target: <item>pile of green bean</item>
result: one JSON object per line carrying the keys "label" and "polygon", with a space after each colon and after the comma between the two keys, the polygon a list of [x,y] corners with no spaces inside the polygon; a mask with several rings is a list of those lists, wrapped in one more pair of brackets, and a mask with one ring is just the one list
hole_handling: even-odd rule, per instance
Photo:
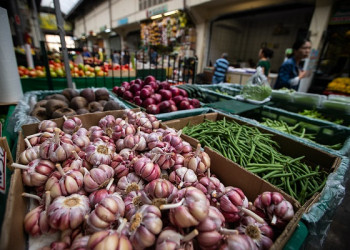
{"label": "pile of green bean", "polygon": [[288,193],[302,204],[310,198],[317,192],[321,191],[325,184],[327,176],[326,172],[317,167],[311,167],[301,161],[305,156],[294,159],[292,157],[284,155],[278,151],[279,145],[271,139],[272,135],[262,133],[255,127],[241,125],[233,121],[227,121],[225,118],[216,122],[207,120],[199,125],[185,127],[182,132],[199,140],[202,146],[207,146],[226,157],[239,164],[246,169]]}
{"label": "pile of green bean", "polygon": [[[315,134],[307,133],[306,132],[306,128],[304,127],[303,126],[301,122],[296,123],[294,126],[289,126],[286,122],[282,121],[269,119],[267,118],[263,118],[264,122],[260,124],[262,124],[266,126],[280,131],[286,133],[294,135],[299,137],[302,138],[313,141],[317,143],[315,140]],[[321,145],[335,150],[340,149],[343,145],[342,143],[338,143],[333,145],[325,145],[318,143]]]}

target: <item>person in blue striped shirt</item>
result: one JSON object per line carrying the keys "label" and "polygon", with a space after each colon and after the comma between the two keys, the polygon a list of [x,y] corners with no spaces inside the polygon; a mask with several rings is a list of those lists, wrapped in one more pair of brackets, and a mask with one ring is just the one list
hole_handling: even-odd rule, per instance
{"label": "person in blue striped shirt", "polygon": [[223,53],[221,57],[222,58],[217,59],[214,66],[214,74],[212,79],[212,83],[215,84],[221,83],[225,81],[225,78],[227,70],[229,66],[229,63],[227,59],[228,58],[228,54],[227,53]]}

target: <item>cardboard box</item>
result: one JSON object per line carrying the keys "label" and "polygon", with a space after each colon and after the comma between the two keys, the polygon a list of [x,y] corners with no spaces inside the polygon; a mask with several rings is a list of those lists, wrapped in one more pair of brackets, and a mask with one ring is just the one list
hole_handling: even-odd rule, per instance
{"label": "cardboard box", "polygon": [[[0,249],[26,249],[27,237],[23,229],[23,222],[25,215],[28,211],[28,200],[20,196],[24,189],[20,170],[16,169],[11,179],[11,183],[6,210],[6,214],[2,229]],[[277,188],[240,167],[236,164],[213,151],[208,148],[204,148],[211,158],[211,171],[219,177],[225,185],[229,185],[241,188],[251,202],[261,193],[265,191],[280,191]],[[296,211],[295,216],[289,223],[286,228],[276,240],[272,249],[281,249],[293,232],[304,211],[293,198],[284,193],[282,193],[286,199],[292,203]],[[78,117],[83,121],[84,127],[88,128],[91,126],[96,125],[100,118],[110,113],[116,117],[121,117],[124,111],[111,111],[109,112],[82,115]],[[37,132],[37,124],[23,125],[23,130],[19,135],[17,151],[17,162],[20,153],[25,149],[24,137]],[[63,124],[63,118],[53,120],[60,126]],[[189,143],[196,146],[196,140],[187,137]]]}

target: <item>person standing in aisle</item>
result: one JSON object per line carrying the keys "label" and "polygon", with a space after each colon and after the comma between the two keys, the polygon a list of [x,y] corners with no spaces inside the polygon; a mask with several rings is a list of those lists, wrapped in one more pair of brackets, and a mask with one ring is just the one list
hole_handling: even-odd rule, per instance
{"label": "person standing in aisle", "polygon": [[221,83],[225,81],[226,73],[229,66],[229,63],[227,59],[228,58],[228,54],[227,53],[223,53],[221,57],[222,58],[217,59],[214,66],[214,74],[212,79],[212,83],[215,84]]}
{"label": "person standing in aisle", "polygon": [[259,54],[259,61],[257,65],[257,67],[260,66],[263,70],[264,73],[267,78],[270,71],[270,59],[271,59],[273,55],[273,51],[270,49],[265,47],[265,48],[260,49]]}
{"label": "person standing in aisle", "polygon": [[284,87],[293,89],[298,90],[299,86],[300,80],[307,76],[307,72],[302,70],[301,64],[302,60],[308,58],[311,48],[311,42],[307,39],[302,39],[304,40],[299,40],[294,43],[293,48],[293,52],[292,56],[285,61],[281,66],[279,70],[278,77],[275,84],[274,89],[280,89]]}
{"label": "person standing in aisle", "polygon": [[112,57],[112,60],[114,64],[120,64],[121,58],[121,56],[120,51],[114,50]]}
{"label": "person standing in aisle", "polygon": [[125,65],[130,63],[130,58],[129,51],[127,50],[124,51],[123,59],[123,63],[121,64]]}

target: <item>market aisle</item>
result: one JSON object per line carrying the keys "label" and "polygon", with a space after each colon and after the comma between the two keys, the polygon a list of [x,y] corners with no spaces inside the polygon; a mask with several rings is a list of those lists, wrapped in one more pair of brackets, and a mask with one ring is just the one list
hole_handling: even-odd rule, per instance
{"label": "market aisle", "polygon": [[324,250],[329,249],[350,249],[350,240],[349,236],[350,228],[349,224],[350,222],[350,181],[348,181],[346,187],[346,193],[342,203],[337,209],[326,240],[323,248]]}

